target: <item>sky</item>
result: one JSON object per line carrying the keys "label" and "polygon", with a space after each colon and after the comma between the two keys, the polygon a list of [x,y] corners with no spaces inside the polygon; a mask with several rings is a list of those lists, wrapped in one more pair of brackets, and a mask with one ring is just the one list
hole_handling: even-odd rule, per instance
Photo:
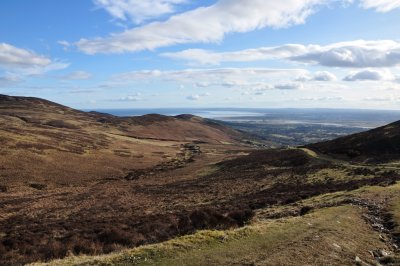
{"label": "sky", "polygon": [[0,94],[40,97],[79,109],[128,108],[226,107],[267,108],[329,108],[400,109],[400,0],[207,0],[203,1],[187,0],[34,0],[0,0]]}

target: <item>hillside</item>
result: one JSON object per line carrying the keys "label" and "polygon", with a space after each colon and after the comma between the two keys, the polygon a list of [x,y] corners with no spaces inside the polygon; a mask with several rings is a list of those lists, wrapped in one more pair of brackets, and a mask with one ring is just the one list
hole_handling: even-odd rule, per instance
{"label": "hillside", "polygon": [[[170,117],[152,114],[140,117],[122,118],[94,112],[88,113],[75,110],[40,99],[1,96],[0,121],[1,156],[0,173],[0,265],[17,265],[36,262],[48,262],[52,265],[192,265],[194,257],[198,266],[211,264],[268,265],[347,265],[379,262],[388,265],[396,265],[398,258],[400,211],[398,202],[400,167],[371,160],[362,164],[316,151],[313,147],[256,150],[240,143],[241,133],[209,120],[189,115]],[[381,141],[394,141],[396,134],[381,134]],[[374,151],[366,148],[365,154],[379,158]],[[360,141],[360,147],[368,145]]]}
{"label": "hillside", "polygon": [[343,137],[330,141],[309,145],[306,147],[318,152],[358,161],[369,161],[386,162],[400,160],[400,121],[398,121],[388,125],[364,132]]}
{"label": "hillside", "polygon": [[[366,207],[348,204],[342,204],[341,202],[363,194],[370,198],[374,194],[380,197],[386,194],[395,195],[400,192],[398,185],[383,193],[383,189],[374,187],[365,192],[356,191],[352,193],[329,194],[325,198],[331,200],[332,207],[319,208],[303,216],[288,216],[283,218],[258,221],[239,229],[231,230],[208,230],[200,231],[193,235],[180,237],[160,244],[149,245],[101,256],[74,256],[44,264],[39,263],[34,266],[71,265],[231,265],[399,265],[400,259],[390,251],[391,247],[381,240],[379,232],[371,230],[371,225],[365,222],[363,215],[368,212]],[[301,203],[305,204],[321,201],[321,198],[315,198]],[[383,253],[389,254],[385,256],[379,255]]]}
{"label": "hillside", "polygon": [[189,115],[181,115],[174,117],[170,117],[156,114],[152,114],[136,117],[118,117],[106,114],[95,112],[83,112],[45,100],[37,98],[25,97],[16,97],[0,95],[0,108],[2,119],[16,118],[26,123],[19,126],[35,126],[44,129],[46,127],[69,129],[77,129],[87,130],[91,127],[99,130],[109,129],[105,131],[117,130],[121,133],[125,133],[138,138],[154,138],[160,140],[164,140],[185,141],[190,140],[211,143],[233,142],[241,137],[241,133],[207,119],[202,118]]}
{"label": "hillside", "polygon": [[[363,166],[338,164],[315,156],[305,149],[280,150],[251,151],[236,153],[237,157],[214,163],[205,163],[205,158],[196,157],[196,161],[183,168],[156,174],[145,174],[130,185],[140,203],[136,203],[125,200],[125,208],[131,205],[137,214],[148,213],[143,216],[133,216],[135,223],[129,222],[132,216],[126,215],[117,217],[118,210],[107,210],[110,216],[105,222],[93,224],[96,209],[105,208],[100,202],[93,202],[96,206],[84,221],[74,222],[73,227],[79,229],[79,243],[96,245],[85,249],[70,238],[64,238],[62,247],[58,244],[59,257],[75,247],[79,256],[72,256],[60,261],[52,261],[45,265],[258,265],[400,265],[398,256],[400,212],[399,205],[400,180],[399,169],[395,171],[383,165],[373,164],[373,171]],[[133,249],[123,249],[109,255],[101,255],[100,248],[107,253],[112,244],[125,247],[141,246]],[[71,218],[63,221],[63,226],[70,228]],[[42,226],[37,226],[36,231],[50,231]],[[112,196],[119,201],[127,196]],[[98,193],[93,193],[94,198],[99,199]],[[124,188],[118,186],[118,191],[123,192]]]}
{"label": "hillside", "polygon": [[0,177],[2,184],[12,190],[27,186],[31,183],[38,182],[49,186],[53,183],[62,184],[73,184],[91,180],[97,180],[107,177],[124,176],[132,169],[142,169],[170,161],[175,158],[185,158],[185,151],[184,144],[190,142],[218,144],[238,143],[241,133],[215,123],[199,118],[190,119],[157,115],[148,115],[140,117],[129,117],[123,118],[110,115],[92,112],[88,113],[72,109],[43,99],[0,95],[0,141],[1,149],[0,166]]}

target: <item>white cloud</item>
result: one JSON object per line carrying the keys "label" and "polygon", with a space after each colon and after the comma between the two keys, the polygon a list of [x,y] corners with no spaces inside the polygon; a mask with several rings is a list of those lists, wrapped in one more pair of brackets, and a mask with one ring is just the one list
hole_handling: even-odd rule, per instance
{"label": "white cloud", "polygon": [[210,93],[205,93],[201,94],[197,94],[191,95],[185,98],[188,100],[193,101],[197,101],[205,97],[207,97],[211,95]]}
{"label": "white cloud", "polygon": [[174,82],[179,84],[190,85],[200,88],[217,87],[249,89],[270,89],[270,84],[278,84],[285,83],[294,76],[305,75],[308,71],[301,69],[280,69],[258,68],[218,68],[216,69],[189,69],[170,71],[150,70],[136,71],[119,74],[114,76],[113,80],[117,82],[123,82],[127,83],[132,82],[154,82],[158,80],[165,82]]}
{"label": "white cloud", "polygon": [[391,11],[395,9],[400,8],[400,1],[398,0],[361,0],[361,6],[366,9],[375,9],[376,11],[384,13],[387,12]]}
{"label": "white cloud", "polygon": [[326,71],[319,71],[314,74],[314,78],[312,78],[316,81],[333,81],[337,80],[337,78],[333,73]]}
{"label": "white cloud", "polygon": [[[155,22],[139,27],[132,28],[121,33],[114,33],[105,38],[85,39],[80,40],[75,44],[80,50],[88,54],[105,53],[117,53],[132,52],[144,50],[150,50],[171,45],[191,43],[203,43],[220,42],[226,34],[238,32],[239,33],[247,32],[267,27],[280,28],[304,23],[306,18],[311,14],[317,5],[324,4],[327,0],[287,0],[283,1],[263,0],[238,0],[234,1],[230,0],[220,0],[216,3],[207,7],[202,7],[173,16],[163,22]],[[124,13],[115,12],[115,15],[125,16]]]}
{"label": "white cloud", "polygon": [[388,70],[381,70],[368,69],[351,73],[343,79],[346,81],[363,81],[367,80],[372,81],[390,81],[395,80],[395,76]]}
{"label": "white cloud", "polygon": [[160,54],[166,57],[188,61],[192,64],[209,65],[218,65],[223,62],[244,62],[285,58],[303,54],[307,52],[307,47],[302,45],[294,44],[286,44],[286,45],[274,47],[263,47],[255,49],[250,49],[233,52],[223,52],[219,53],[205,50],[201,49],[190,49],[179,52],[173,53],[166,53]]}
{"label": "white cloud", "polygon": [[200,99],[200,95],[191,95],[185,98],[188,100],[195,101],[196,101]]}
{"label": "white cloud", "polygon": [[363,99],[364,101],[379,102],[386,102],[391,101],[394,99],[391,97],[367,97]]}
{"label": "white cloud", "polygon": [[212,68],[210,69],[189,69],[165,71],[155,70],[145,70],[122,73],[114,76],[113,79],[117,81],[132,81],[154,79],[158,78],[163,80],[184,81],[192,82],[196,80],[198,85],[205,87],[206,86],[212,84],[216,81],[220,84],[224,84],[227,86],[235,86],[240,85],[241,81],[245,80],[254,79],[286,78],[307,73],[309,71],[302,69],[281,69],[259,68]]}
{"label": "white cloud", "polygon": [[128,102],[134,102],[144,100],[141,97],[141,93],[136,93],[131,95],[130,95],[117,99],[117,101]]}
{"label": "white cloud", "polygon": [[59,70],[67,68],[70,64],[61,62],[53,61],[50,65],[42,67],[37,66],[33,66],[30,68],[29,68],[22,70],[17,70],[23,75],[39,75],[43,74],[47,72]]}
{"label": "white cloud", "polygon": [[304,85],[301,83],[285,83],[281,84],[277,84],[272,88],[279,90],[300,90],[304,88]]}
{"label": "white cloud", "polygon": [[71,47],[71,43],[67,42],[69,41],[62,40],[60,41],[57,42],[57,43],[62,46],[64,47],[62,48],[66,51]]}
{"label": "white cloud", "polygon": [[211,87],[209,86],[213,85],[207,82],[196,82],[194,85],[195,87],[202,88]]}
{"label": "white cloud", "polygon": [[335,97],[304,97],[297,100],[304,101],[340,101],[344,100],[344,98],[339,96]]}
{"label": "white cloud", "polygon": [[68,41],[62,40],[58,41],[57,43],[63,46],[69,47],[71,45]]}
{"label": "white cloud", "polygon": [[283,59],[289,61],[333,67],[365,68],[368,67],[390,67],[400,65],[400,43],[392,40],[367,41],[362,40],[335,43],[324,46],[318,45],[286,44],[281,46],[271,47],[263,47],[230,52],[223,52],[219,53],[200,49],[191,49],[173,53],[165,53],[161,55],[171,58],[185,60],[192,64],[217,65],[226,62],[242,62],[266,60],[277,59]]}
{"label": "white cloud", "polygon": [[370,102],[380,102],[378,103],[385,102],[400,102],[400,98],[399,95],[395,95],[391,94],[390,95],[386,95],[378,96],[367,97],[363,98],[363,101]]}
{"label": "white cloud", "polygon": [[44,67],[49,65],[52,63],[51,59],[46,57],[24,49],[18,48],[14,46],[4,43],[0,43],[0,66],[7,68],[23,68],[40,67]]}
{"label": "white cloud", "polygon": [[27,75],[31,75],[40,74],[48,71],[66,68],[68,64],[55,61],[47,57],[25,49],[18,48],[9,44],[4,43],[0,43],[0,68],[4,69],[10,72],[13,71],[17,71],[23,73]]}
{"label": "white cloud", "polygon": [[188,2],[185,0],[93,0],[96,6],[104,9],[113,17],[118,19],[123,20],[131,19],[134,23],[138,23],[164,15],[174,13],[176,5],[181,4]]}
{"label": "white cloud", "polygon": [[308,74],[301,75],[296,78],[295,81],[305,82],[308,81],[336,81],[337,79],[336,75],[328,71],[318,71],[313,74],[313,75],[306,73]]}
{"label": "white cloud", "polygon": [[65,80],[87,80],[91,78],[92,76],[92,74],[88,72],[84,71],[77,71],[61,76],[60,75],[60,79]]}
{"label": "white cloud", "polygon": [[391,40],[371,41],[358,40],[359,41],[337,43],[325,46],[313,45],[308,46],[308,52],[304,54],[291,57],[290,60],[295,61],[332,67],[349,67],[354,68],[377,67],[392,67],[400,64],[400,43]]}

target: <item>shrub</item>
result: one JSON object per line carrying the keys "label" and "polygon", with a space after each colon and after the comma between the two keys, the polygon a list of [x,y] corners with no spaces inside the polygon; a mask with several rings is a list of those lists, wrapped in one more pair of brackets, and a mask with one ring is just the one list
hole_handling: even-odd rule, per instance
{"label": "shrub", "polygon": [[209,216],[205,211],[201,210],[196,210],[192,212],[189,217],[190,217],[191,224],[197,229],[205,229],[209,227],[209,220],[210,220]]}
{"label": "shrub", "polygon": [[310,212],[313,208],[309,206],[304,206],[300,209],[299,214],[301,216],[302,216]]}
{"label": "shrub", "polygon": [[98,239],[102,242],[106,244],[118,244],[127,245],[131,244],[132,240],[131,236],[129,233],[118,228],[109,228],[111,229],[107,229],[100,233]]}
{"label": "shrub", "polygon": [[243,226],[250,221],[250,219],[254,217],[254,213],[252,210],[248,209],[244,210],[233,211],[229,213],[228,212],[228,217],[234,220],[239,226]]}
{"label": "shrub", "polygon": [[54,240],[46,244],[48,245],[44,245],[39,249],[39,253],[41,253],[47,261],[55,258],[61,258],[66,256],[68,251],[65,245],[64,245],[58,241],[54,241]]}
{"label": "shrub", "polygon": [[190,222],[194,229],[208,229],[213,228],[220,229],[224,229],[237,226],[242,226],[249,220],[253,217],[254,213],[250,210],[233,211],[225,215],[222,214],[214,210],[210,209],[203,209],[201,210],[196,210],[192,212],[189,216]]}

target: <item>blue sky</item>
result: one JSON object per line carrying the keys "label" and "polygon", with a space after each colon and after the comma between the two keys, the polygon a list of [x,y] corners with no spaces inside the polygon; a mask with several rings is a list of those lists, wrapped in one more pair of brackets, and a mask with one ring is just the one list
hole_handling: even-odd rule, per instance
{"label": "blue sky", "polygon": [[400,109],[400,0],[394,0],[213,0],[202,1],[186,0],[86,0],[77,1],[57,0],[1,0],[0,5],[0,94],[6,94],[41,97],[77,108],[87,109],[110,108],[203,107],[312,107]]}

